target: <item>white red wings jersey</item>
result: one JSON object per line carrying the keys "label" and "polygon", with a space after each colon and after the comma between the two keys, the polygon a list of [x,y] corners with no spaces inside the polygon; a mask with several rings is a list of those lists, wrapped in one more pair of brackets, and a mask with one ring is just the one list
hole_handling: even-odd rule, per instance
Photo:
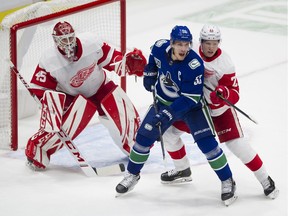
{"label": "white red wings jersey", "polygon": [[[42,56],[31,80],[31,84],[34,84],[33,87],[37,86],[43,89],[51,89],[63,92],[73,96],[81,94],[85,97],[89,97],[95,94],[106,78],[105,72],[102,68],[112,71],[114,69],[110,65],[118,55],[123,56],[120,52],[111,47],[107,44],[99,40],[92,33],[83,33],[78,35],[77,36],[77,50],[74,61],[70,62],[61,54],[57,48],[52,47],[44,52]],[[34,91],[38,97],[42,97],[41,91]]]}
{"label": "white red wings jersey", "polygon": [[[239,100],[239,90],[238,81],[236,77],[235,68],[234,64],[228,54],[219,48],[214,56],[210,58],[205,57],[200,46],[197,51],[203,60],[205,69],[204,76],[205,76],[204,81],[205,85],[213,89],[220,85],[226,86],[229,90],[229,95],[227,99],[234,104]],[[211,91],[210,91],[204,87],[204,95],[211,109],[211,116],[218,116],[224,113],[229,107],[229,106],[224,103],[220,105],[212,104],[210,99],[210,95]]]}

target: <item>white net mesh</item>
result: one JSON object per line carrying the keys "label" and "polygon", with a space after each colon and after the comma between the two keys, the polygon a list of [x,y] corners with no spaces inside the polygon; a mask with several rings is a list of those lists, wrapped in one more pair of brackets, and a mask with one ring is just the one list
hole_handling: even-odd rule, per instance
{"label": "white net mesh", "polygon": [[[94,6],[88,9],[68,15],[63,16],[29,27],[21,29],[17,31],[17,68],[28,83],[38,63],[40,57],[43,50],[54,45],[51,33],[55,24],[60,21],[68,21],[74,27],[76,34],[82,32],[95,32],[99,38],[120,49],[121,45],[121,38],[120,1],[114,1],[106,0],[111,3],[95,7]],[[10,70],[8,62],[10,58],[9,35],[9,28],[15,24],[36,18],[37,17],[65,10],[69,8],[91,2],[92,0],[60,0],[54,1],[36,3],[32,5],[7,16],[3,20],[1,24],[0,35],[1,38],[0,43],[1,50],[0,55],[0,62],[1,66],[0,71],[1,75],[0,80],[0,148],[10,148],[11,142],[11,91]],[[18,99],[18,117],[24,117],[37,112],[37,108],[35,109],[30,105],[36,106],[31,96],[25,97],[28,93],[24,86],[19,81],[18,86]],[[119,78],[110,72],[110,78],[119,83]],[[33,102],[27,104],[27,99]]]}

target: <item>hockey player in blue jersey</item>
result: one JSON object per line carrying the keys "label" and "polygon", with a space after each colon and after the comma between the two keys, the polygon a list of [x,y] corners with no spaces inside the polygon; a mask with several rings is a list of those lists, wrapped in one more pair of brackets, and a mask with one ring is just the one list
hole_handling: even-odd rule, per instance
{"label": "hockey player in blue jersey", "polygon": [[236,199],[235,191],[236,187],[225,155],[215,139],[214,130],[210,116],[202,99],[203,93],[204,67],[202,59],[191,49],[192,43],[192,36],[189,29],[185,26],[175,26],[172,30],[170,36],[170,40],[164,39],[156,41],[152,48],[148,63],[145,68],[144,75],[144,87],[150,92],[155,85],[155,93],[157,100],[157,114],[153,106],[150,107],[137,133],[136,141],[130,153],[129,162],[127,168],[128,171],[121,182],[116,187],[117,194],[124,194],[132,190],[140,178],[140,172],[149,156],[151,147],[159,137],[159,124],[163,134],[176,120],[182,120],[187,124],[192,132],[192,136],[200,149],[206,157],[210,165],[213,169],[222,183],[221,199],[228,204]]}

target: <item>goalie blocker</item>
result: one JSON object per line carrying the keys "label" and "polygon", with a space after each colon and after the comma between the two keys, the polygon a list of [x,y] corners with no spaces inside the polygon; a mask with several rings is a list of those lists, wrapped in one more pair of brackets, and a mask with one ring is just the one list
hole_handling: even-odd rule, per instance
{"label": "goalie blocker", "polygon": [[[60,150],[63,146],[63,144],[55,133],[62,127],[65,132],[70,136],[73,141],[86,127],[97,110],[98,112],[100,121],[108,130],[114,142],[124,154],[129,155],[130,151],[135,140],[135,136],[140,124],[139,114],[130,100],[122,89],[110,81],[101,88],[96,94],[89,98],[86,98],[81,95],[74,97],[67,95],[65,101],[65,95],[62,93],[50,91],[45,91],[42,100],[42,110],[41,114],[40,127],[39,131],[30,138],[26,147],[25,153],[28,159],[35,167],[45,169],[49,164],[51,155]],[[63,117],[61,114],[63,110]]]}

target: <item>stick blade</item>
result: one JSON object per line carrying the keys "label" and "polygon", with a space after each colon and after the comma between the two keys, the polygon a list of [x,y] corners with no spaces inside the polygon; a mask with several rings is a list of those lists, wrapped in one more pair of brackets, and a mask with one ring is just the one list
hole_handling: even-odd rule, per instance
{"label": "stick blade", "polygon": [[123,163],[119,163],[121,164],[117,164],[103,167],[98,168],[94,168],[94,169],[97,174],[97,175],[102,176],[114,175],[119,174],[125,171],[125,167]]}

